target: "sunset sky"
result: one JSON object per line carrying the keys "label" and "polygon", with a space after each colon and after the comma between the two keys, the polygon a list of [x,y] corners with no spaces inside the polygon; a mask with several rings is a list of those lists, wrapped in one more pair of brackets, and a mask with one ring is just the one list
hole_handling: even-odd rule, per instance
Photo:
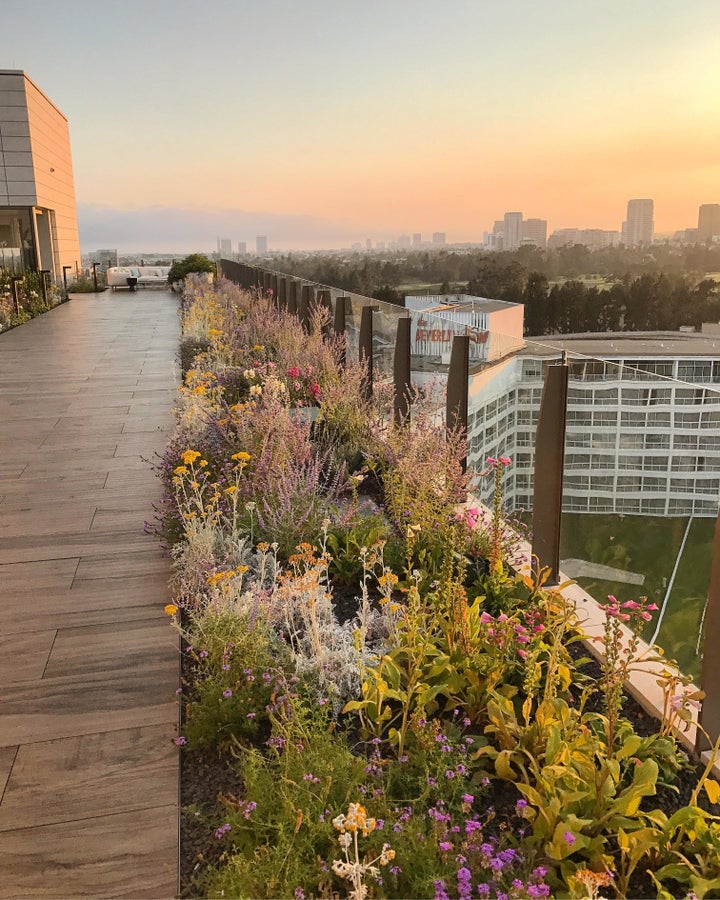
{"label": "sunset sky", "polygon": [[217,234],[254,245],[254,235],[267,233],[271,248],[341,246],[367,238],[393,240],[401,233],[445,231],[449,241],[477,241],[507,209],[547,219],[549,230],[572,226],[620,229],[628,198],[654,198],[656,233],[694,226],[700,203],[720,202],[720,5],[717,0],[601,0],[543,2],[468,0],[127,0],[123,2],[27,0],[5,5],[0,21],[0,68],[23,69],[69,118],[83,250],[101,246],[158,249],[213,248]]}

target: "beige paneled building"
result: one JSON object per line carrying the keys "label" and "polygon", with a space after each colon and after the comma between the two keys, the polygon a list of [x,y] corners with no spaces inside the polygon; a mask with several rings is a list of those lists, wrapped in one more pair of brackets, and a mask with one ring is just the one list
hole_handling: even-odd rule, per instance
{"label": "beige paneled building", "polygon": [[0,267],[16,270],[48,269],[55,280],[61,280],[63,266],[71,267],[73,274],[81,262],[68,120],[22,70],[0,70]]}

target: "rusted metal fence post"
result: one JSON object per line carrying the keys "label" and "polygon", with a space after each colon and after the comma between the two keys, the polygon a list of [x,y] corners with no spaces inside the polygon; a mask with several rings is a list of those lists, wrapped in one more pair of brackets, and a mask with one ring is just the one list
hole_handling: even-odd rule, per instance
{"label": "rusted metal fence post", "polygon": [[560,538],[568,382],[568,367],[564,355],[561,364],[547,365],[535,441],[533,512],[533,567],[550,568],[550,574],[545,584],[557,585],[559,578]]}
{"label": "rusted metal fence post", "polygon": [[299,283],[294,278],[289,284],[287,307],[288,312],[297,315],[298,311],[298,305]]}
{"label": "rusted metal fence post", "polygon": [[277,274],[272,273],[270,277],[270,289],[272,292],[272,302],[275,307],[278,307],[279,299],[278,301],[279,293],[278,286],[279,282]]}
{"label": "rusted metal fence post", "polygon": [[[346,331],[346,315],[349,298],[345,296],[336,297],[335,304],[333,322],[333,330],[336,335],[347,338]],[[340,353],[339,363],[342,368],[345,368],[347,360],[347,341],[345,340],[341,348]]]}
{"label": "rusted metal fence post", "polygon": [[287,277],[283,276],[279,278],[278,291],[278,308],[284,310],[287,308],[288,281]]}
{"label": "rusted metal fence post", "polygon": [[696,750],[700,752],[711,749],[711,741],[713,745],[720,735],[720,654],[718,650],[720,635],[720,515],[715,526],[709,586],[704,621],[703,652],[700,687],[706,693],[697,719],[711,740],[698,728],[696,738]]}
{"label": "rusted metal fence post", "polygon": [[411,318],[409,316],[398,319],[394,357],[394,420],[397,425],[401,425],[407,422],[410,412],[411,362]]}
{"label": "rusted metal fence post", "polygon": [[303,284],[302,286],[299,306],[298,311],[298,315],[301,324],[305,332],[309,334],[311,327],[311,310],[315,302],[315,292],[313,286],[308,284]]}
{"label": "rusted metal fence post", "polygon": [[327,319],[325,323],[322,327],[322,334],[326,335],[330,333],[332,329],[332,316],[333,312],[332,307],[331,294],[329,290],[324,289],[317,292],[317,305],[327,310]]}
{"label": "rusted metal fence post", "polygon": [[369,400],[372,396],[373,392],[373,313],[380,308],[376,305],[368,305],[362,307],[359,337],[359,358],[361,362],[365,360],[366,368],[366,375],[363,385],[363,392],[365,399]]}
{"label": "rusted metal fence post", "polygon": [[[452,345],[448,376],[446,396],[446,426],[449,431],[459,431],[466,434],[468,418],[469,372],[470,335],[454,335]],[[467,448],[462,462],[463,472],[467,464]]]}

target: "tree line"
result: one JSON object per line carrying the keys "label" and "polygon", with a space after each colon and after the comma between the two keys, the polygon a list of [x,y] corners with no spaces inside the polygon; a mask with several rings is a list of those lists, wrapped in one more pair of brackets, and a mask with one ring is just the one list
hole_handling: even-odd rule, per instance
{"label": "tree line", "polygon": [[[720,286],[706,274],[720,271],[720,246],[662,244],[646,248],[616,247],[593,251],[581,244],[548,250],[525,246],[514,252],[490,252],[475,248],[434,251],[392,251],[369,253],[292,254],[276,259],[277,268],[300,277],[392,303],[402,304],[404,295],[415,291],[400,288],[413,282],[433,285],[440,293],[460,291],[479,296],[525,304],[525,334],[534,336],[583,332],[675,330],[682,325],[698,326],[703,322],[720,320]],[[588,284],[581,276],[594,276],[598,284]]]}

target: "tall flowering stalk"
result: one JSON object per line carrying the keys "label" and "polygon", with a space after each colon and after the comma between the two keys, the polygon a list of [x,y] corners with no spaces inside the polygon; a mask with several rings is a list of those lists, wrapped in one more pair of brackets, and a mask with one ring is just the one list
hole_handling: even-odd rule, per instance
{"label": "tall flowering stalk", "polygon": [[[608,752],[612,753],[615,737],[617,721],[622,705],[622,696],[623,686],[633,667],[640,659],[638,652],[641,630],[644,624],[652,619],[652,612],[658,609],[656,604],[648,602],[648,597],[641,597],[639,601],[630,600],[621,603],[612,595],[608,595],[608,603],[603,608],[605,613],[603,674],[601,684],[607,720],[606,732]],[[627,638],[623,626],[630,630],[630,634]]]}
{"label": "tall flowering stalk", "polygon": [[505,468],[511,464],[511,459],[506,456],[499,456],[498,458],[488,457],[486,461],[489,468],[486,473],[494,472],[493,513],[491,523],[491,536],[490,569],[493,573],[503,566],[503,542],[504,526],[502,505],[503,501],[503,492],[502,481]]}

